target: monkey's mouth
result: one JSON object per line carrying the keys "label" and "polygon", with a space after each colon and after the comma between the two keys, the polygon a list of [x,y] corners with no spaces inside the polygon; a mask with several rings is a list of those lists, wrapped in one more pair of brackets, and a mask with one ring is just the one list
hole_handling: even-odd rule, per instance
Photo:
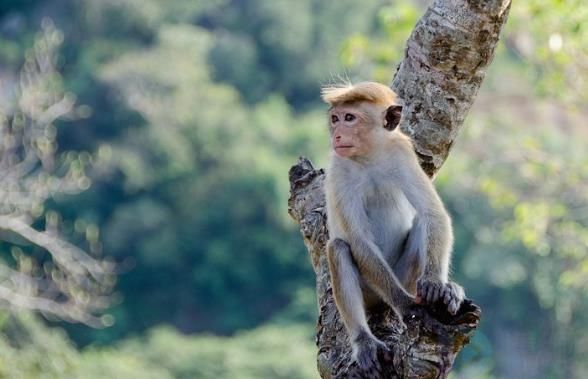
{"label": "monkey's mouth", "polygon": [[338,145],[334,147],[336,148],[334,149],[344,149],[350,148],[354,147],[351,145]]}

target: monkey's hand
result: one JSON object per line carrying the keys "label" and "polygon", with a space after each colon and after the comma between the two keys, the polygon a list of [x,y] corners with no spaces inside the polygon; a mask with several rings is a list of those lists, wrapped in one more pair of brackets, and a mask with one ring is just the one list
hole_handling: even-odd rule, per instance
{"label": "monkey's hand", "polygon": [[463,301],[465,294],[463,288],[455,282],[451,282],[443,283],[437,280],[424,278],[421,278],[417,283],[417,290],[416,303],[427,303],[432,304],[440,300],[447,305],[448,312],[453,315],[455,315],[459,309]]}

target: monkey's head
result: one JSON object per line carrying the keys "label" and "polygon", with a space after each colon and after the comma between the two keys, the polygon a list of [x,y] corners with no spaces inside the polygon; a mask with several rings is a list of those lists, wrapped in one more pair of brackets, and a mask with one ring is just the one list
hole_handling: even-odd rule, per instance
{"label": "monkey's head", "polygon": [[340,157],[353,159],[369,157],[372,153],[377,152],[379,145],[388,138],[390,133],[395,132],[401,118],[402,106],[398,104],[397,95],[387,86],[374,82],[363,82],[353,85],[323,87],[321,92],[323,100],[331,106],[328,113],[332,149]]}

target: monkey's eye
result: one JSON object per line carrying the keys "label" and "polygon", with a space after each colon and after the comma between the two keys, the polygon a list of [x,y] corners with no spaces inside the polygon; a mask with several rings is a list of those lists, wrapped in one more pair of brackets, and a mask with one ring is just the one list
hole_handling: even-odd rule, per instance
{"label": "monkey's eye", "polygon": [[331,118],[331,122],[334,123],[338,122],[339,120],[338,116],[334,115],[332,115]]}
{"label": "monkey's eye", "polygon": [[345,121],[349,121],[348,122],[355,120],[356,116],[352,114],[348,113],[345,116]]}

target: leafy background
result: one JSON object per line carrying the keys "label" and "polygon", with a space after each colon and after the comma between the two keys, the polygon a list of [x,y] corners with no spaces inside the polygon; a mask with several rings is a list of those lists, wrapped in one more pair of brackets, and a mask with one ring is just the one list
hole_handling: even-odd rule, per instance
{"label": "leafy background", "polygon": [[[56,122],[58,151],[85,153],[91,186],[79,195],[52,197],[43,204],[43,214],[59,214],[67,240],[114,259],[121,268],[111,307],[106,311],[115,324],[101,330],[13,310],[0,310],[0,378],[317,378],[313,337],[316,314],[314,276],[297,228],[287,216],[287,170],[301,154],[324,166],[328,147],[323,107],[318,96],[320,85],[343,79],[390,82],[411,30],[427,2],[375,0],[354,1],[182,0],[3,0],[0,4],[0,100],[6,96],[30,48],[48,28],[62,37],[58,62],[60,87],[77,98],[78,118]],[[435,182],[453,217],[456,240],[453,276],[484,310],[482,325],[471,344],[461,355],[453,378],[583,378],[588,370],[588,317],[588,161],[586,119],[588,115],[588,7],[578,0],[532,0],[515,3],[495,60],[455,147]],[[14,241],[0,243],[0,254],[10,256]],[[36,253],[25,245],[23,255]]]}

